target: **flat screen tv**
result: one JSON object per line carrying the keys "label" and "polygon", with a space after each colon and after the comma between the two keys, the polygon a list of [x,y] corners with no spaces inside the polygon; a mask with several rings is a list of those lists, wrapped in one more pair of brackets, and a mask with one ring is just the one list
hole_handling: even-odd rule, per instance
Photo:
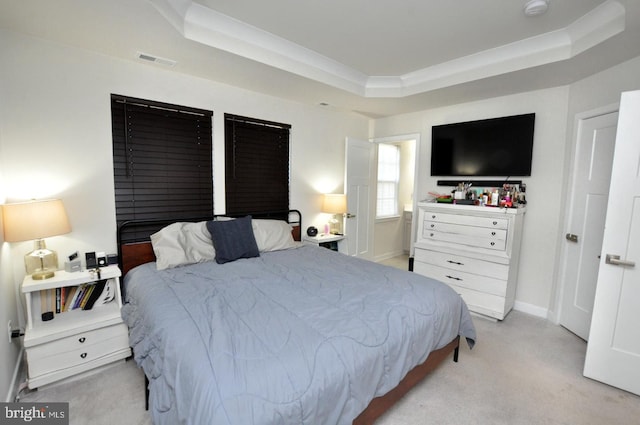
{"label": "flat screen tv", "polygon": [[496,177],[531,176],[535,113],[527,114],[443,125],[432,126],[431,176],[489,176]]}

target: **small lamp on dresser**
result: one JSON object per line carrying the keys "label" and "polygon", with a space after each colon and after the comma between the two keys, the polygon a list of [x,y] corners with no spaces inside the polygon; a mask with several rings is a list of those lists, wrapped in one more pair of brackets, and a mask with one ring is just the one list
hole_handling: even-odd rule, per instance
{"label": "small lamp on dresser", "polygon": [[347,211],[347,202],[346,195],[342,194],[325,194],[324,197],[323,207],[322,212],[333,214],[333,217],[329,221],[331,234],[342,234],[342,223],[344,216]]}
{"label": "small lamp on dresser", "polygon": [[36,280],[41,280],[53,277],[58,267],[58,261],[57,252],[47,249],[44,238],[69,233],[71,229],[63,203],[58,199],[51,199],[2,205],[4,240],[8,242],[18,242],[30,240],[34,240],[34,250],[25,255],[25,265],[26,273]]}

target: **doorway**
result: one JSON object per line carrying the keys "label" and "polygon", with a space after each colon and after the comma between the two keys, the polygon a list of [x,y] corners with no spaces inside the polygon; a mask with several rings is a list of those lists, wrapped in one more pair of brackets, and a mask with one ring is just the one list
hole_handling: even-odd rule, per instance
{"label": "doorway", "polygon": [[[373,237],[374,241],[373,258],[375,262],[401,261],[405,263],[404,270],[408,268],[409,255],[413,238],[412,226],[413,220],[415,178],[416,174],[416,155],[419,142],[419,134],[413,134],[373,139],[376,148],[376,171],[373,197],[377,200],[373,213]],[[398,158],[398,173],[393,195],[396,203],[393,207],[393,212],[381,213],[381,208],[376,204],[390,203],[384,196],[391,185],[388,181],[388,177],[383,176],[384,172],[377,171],[389,165],[385,159],[379,156],[378,152],[393,152],[393,148],[397,150]]]}
{"label": "doorway", "polygon": [[[346,142],[345,187],[346,188],[348,213],[345,222],[345,230],[349,255],[356,256],[378,262],[398,256],[405,255],[405,241],[409,242],[408,247],[411,252],[415,230],[411,215],[405,220],[405,208],[411,214],[416,202],[413,195],[416,186],[417,164],[420,142],[420,134],[408,134],[374,139],[366,141],[347,137]],[[401,160],[401,179],[403,183],[402,191],[407,194],[399,204],[398,213],[396,217],[387,221],[392,224],[400,224],[400,227],[389,232],[376,225],[377,181],[377,147],[379,143],[399,145],[407,160]],[[376,250],[377,245],[383,247]]]}
{"label": "doorway", "polygon": [[565,230],[566,234],[563,250],[561,282],[563,282],[561,297],[559,321],[561,325],[585,340],[588,340],[592,316],[605,223],[618,117],[618,112],[609,112],[577,119],[576,146],[570,195],[568,206],[569,214]]}

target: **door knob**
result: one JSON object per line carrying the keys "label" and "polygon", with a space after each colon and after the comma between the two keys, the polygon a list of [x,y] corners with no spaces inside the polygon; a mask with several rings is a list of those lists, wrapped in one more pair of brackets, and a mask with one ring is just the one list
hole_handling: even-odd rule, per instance
{"label": "door knob", "polygon": [[573,234],[569,233],[566,234],[566,239],[571,242],[578,242],[578,235]]}
{"label": "door knob", "polygon": [[635,262],[631,261],[621,260],[619,255],[606,254],[605,260],[606,264],[617,265],[622,266],[635,267]]}

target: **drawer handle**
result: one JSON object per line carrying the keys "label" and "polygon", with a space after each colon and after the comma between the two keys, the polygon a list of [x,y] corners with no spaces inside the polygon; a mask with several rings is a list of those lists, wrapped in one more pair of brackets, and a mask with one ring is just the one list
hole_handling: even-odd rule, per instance
{"label": "drawer handle", "polygon": [[459,281],[463,280],[460,278],[447,275],[446,276],[447,278]]}
{"label": "drawer handle", "polygon": [[84,343],[86,340],[86,338],[84,337],[82,337],[77,340],[81,343]]}
{"label": "drawer handle", "polygon": [[454,264],[462,266],[465,264],[463,263],[462,263],[450,260],[447,260],[448,263]]}
{"label": "drawer handle", "polygon": [[490,245],[493,246],[495,245],[495,242],[490,242]]}
{"label": "drawer handle", "polygon": [[435,219],[436,217],[436,215],[432,215],[432,218]]}
{"label": "drawer handle", "polygon": [[81,354],[80,353],[80,357],[83,359],[85,359],[87,357],[87,353],[85,352]]}
{"label": "drawer handle", "polygon": [[497,235],[496,234],[495,230],[494,232],[491,232],[492,237],[493,236]]}
{"label": "drawer handle", "polygon": [[435,224],[431,224],[430,227],[433,228],[435,227]]}
{"label": "drawer handle", "polygon": [[433,237],[434,235],[434,233],[430,233],[430,237]]}
{"label": "drawer handle", "polygon": [[497,221],[493,221],[493,225],[497,225],[499,223]]}

